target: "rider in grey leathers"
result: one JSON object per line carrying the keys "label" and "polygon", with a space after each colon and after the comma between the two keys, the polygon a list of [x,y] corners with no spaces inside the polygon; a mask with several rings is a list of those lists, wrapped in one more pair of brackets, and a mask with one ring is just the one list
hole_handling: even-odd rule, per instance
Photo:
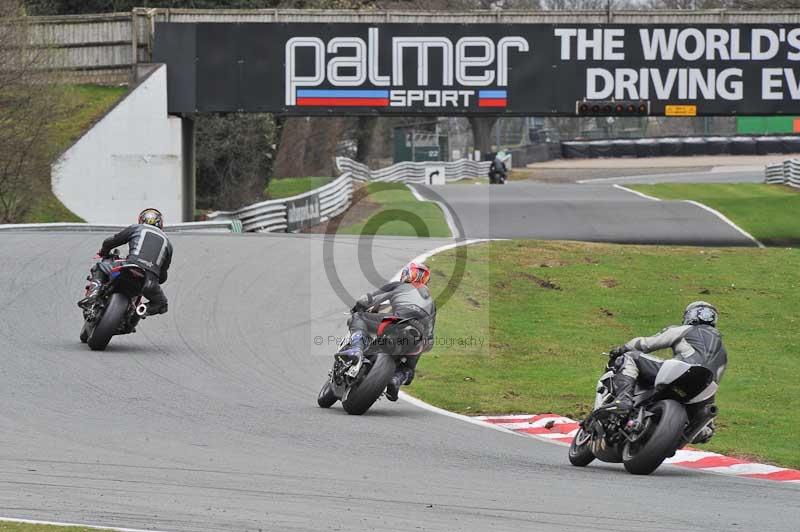
{"label": "rider in grey leathers", "polygon": [[[672,348],[674,358],[690,364],[698,364],[709,368],[714,374],[715,381],[719,383],[727,365],[727,354],[719,332],[716,328],[718,313],[714,306],[704,301],[696,301],[689,304],[684,311],[683,324],[679,326],[670,326],[653,336],[635,338],[623,345],[612,349],[610,353],[615,359],[613,366],[616,371],[614,378],[615,401],[602,408],[606,411],[623,414],[629,412],[633,406],[632,392],[637,381],[652,385],[664,360],[648,354],[661,349]],[[699,434],[694,443],[701,443],[709,440],[713,434],[713,422]],[[697,407],[713,404],[713,397]]]}
{"label": "rider in grey leathers", "polygon": [[[350,331],[350,344],[337,355],[356,359],[360,358],[377,334],[377,330],[384,318],[391,316],[413,319],[422,328],[423,340],[422,352],[430,350],[433,344],[436,310],[435,304],[427,286],[430,271],[425,264],[410,262],[401,272],[400,281],[388,283],[377,290],[363,296],[357,301],[348,324]],[[404,365],[400,366],[388,386],[386,392],[387,399],[397,401],[400,386],[411,384],[419,356],[410,356]],[[391,313],[366,312],[369,307],[377,308],[388,302],[391,307]]]}

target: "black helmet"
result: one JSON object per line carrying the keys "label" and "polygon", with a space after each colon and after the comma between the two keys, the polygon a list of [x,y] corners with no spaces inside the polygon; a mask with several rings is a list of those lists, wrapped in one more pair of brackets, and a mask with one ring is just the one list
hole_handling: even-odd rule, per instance
{"label": "black helmet", "polygon": [[162,213],[158,210],[154,208],[146,208],[139,214],[138,221],[139,224],[143,224],[152,225],[159,228],[159,229],[163,229],[163,217]]}
{"label": "black helmet", "polygon": [[686,325],[698,325],[703,324],[715,327],[717,322],[718,314],[717,309],[710,303],[703,301],[696,301],[689,304],[684,311],[683,324]]}

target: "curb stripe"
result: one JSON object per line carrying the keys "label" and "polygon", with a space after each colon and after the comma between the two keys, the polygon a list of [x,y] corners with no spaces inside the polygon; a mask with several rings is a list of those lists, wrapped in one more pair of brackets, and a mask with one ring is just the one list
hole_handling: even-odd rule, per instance
{"label": "curb stripe", "polygon": [[[754,463],[720,454],[687,447],[676,452],[675,456],[665,460],[663,464],[704,472],[780,482],[800,486],[800,471],[766,464]],[[580,425],[575,420],[554,414],[522,415],[477,416],[470,419],[494,428],[501,428],[522,435],[553,443],[570,444]]]}

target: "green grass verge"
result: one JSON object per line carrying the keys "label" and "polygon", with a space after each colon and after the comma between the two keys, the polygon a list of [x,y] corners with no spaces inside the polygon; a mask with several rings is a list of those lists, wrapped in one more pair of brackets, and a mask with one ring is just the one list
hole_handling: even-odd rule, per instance
{"label": "green grass verge", "polygon": [[796,310],[800,295],[797,271],[800,249],[714,249],[620,246],[595,244],[523,241],[504,241],[468,247],[463,279],[451,299],[443,304],[441,291],[457,264],[455,249],[429,259],[433,274],[431,285],[440,307],[437,319],[437,345],[423,357],[410,393],[443,408],[469,414],[557,413],[579,419],[589,412],[594,398],[594,386],[606,362],[600,353],[635,336],[654,334],[667,325],[679,322],[686,303],[696,299],[710,300],[721,310],[720,326],[729,355],[729,366],[717,400],[721,410],[718,434],[706,448],[721,452],[755,456],[789,466],[800,467],[796,436],[800,418],[800,338],[797,334],[800,318]]}
{"label": "green grass verge", "polygon": [[[54,119],[48,126],[44,141],[39,145],[39,149],[46,151],[42,155],[48,160],[53,161],[88,129],[128,91],[125,87],[110,87],[90,85],[72,85],[60,88],[62,98],[54,113]],[[34,186],[36,192],[29,210],[22,221],[28,223],[73,222],[82,222],[83,220],[68,209],[56,198],[51,189],[49,172],[36,178]]]}
{"label": "green grass verge", "polygon": [[291,178],[271,179],[265,193],[269,199],[275,199],[284,198],[301,194],[322,186],[331,181],[331,177],[300,177],[296,178]]}
{"label": "green grass verge", "polygon": [[665,199],[690,200],[698,201],[719,211],[767,246],[800,246],[800,191],[789,186],[748,183],[739,184],[675,184],[635,185],[630,187],[643,193]]}
{"label": "green grass verge", "polygon": [[90,528],[78,526],[61,526],[19,523],[4,521],[0,521],[0,532],[102,532],[103,529]]}
{"label": "green grass verge", "polygon": [[435,203],[417,200],[406,185],[397,183],[372,183],[365,186],[367,195],[361,200],[367,203],[377,204],[378,208],[370,212],[366,218],[339,228],[338,232],[344,234],[355,234],[396,236],[450,237],[451,233],[441,208]]}

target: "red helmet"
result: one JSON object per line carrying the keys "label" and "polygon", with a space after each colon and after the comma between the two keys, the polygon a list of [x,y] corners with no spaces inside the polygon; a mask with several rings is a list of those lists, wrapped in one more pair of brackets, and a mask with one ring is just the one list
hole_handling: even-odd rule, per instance
{"label": "red helmet", "polygon": [[143,224],[152,225],[159,228],[159,229],[163,229],[163,217],[162,213],[158,210],[154,208],[146,208],[139,214],[138,221],[139,224]]}
{"label": "red helmet", "polygon": [[410,283],[415,286],[427,285],[430,275],[430,269],[425,264],[421,263],[410,262],[402,269],[400,277],[400,281]]}

